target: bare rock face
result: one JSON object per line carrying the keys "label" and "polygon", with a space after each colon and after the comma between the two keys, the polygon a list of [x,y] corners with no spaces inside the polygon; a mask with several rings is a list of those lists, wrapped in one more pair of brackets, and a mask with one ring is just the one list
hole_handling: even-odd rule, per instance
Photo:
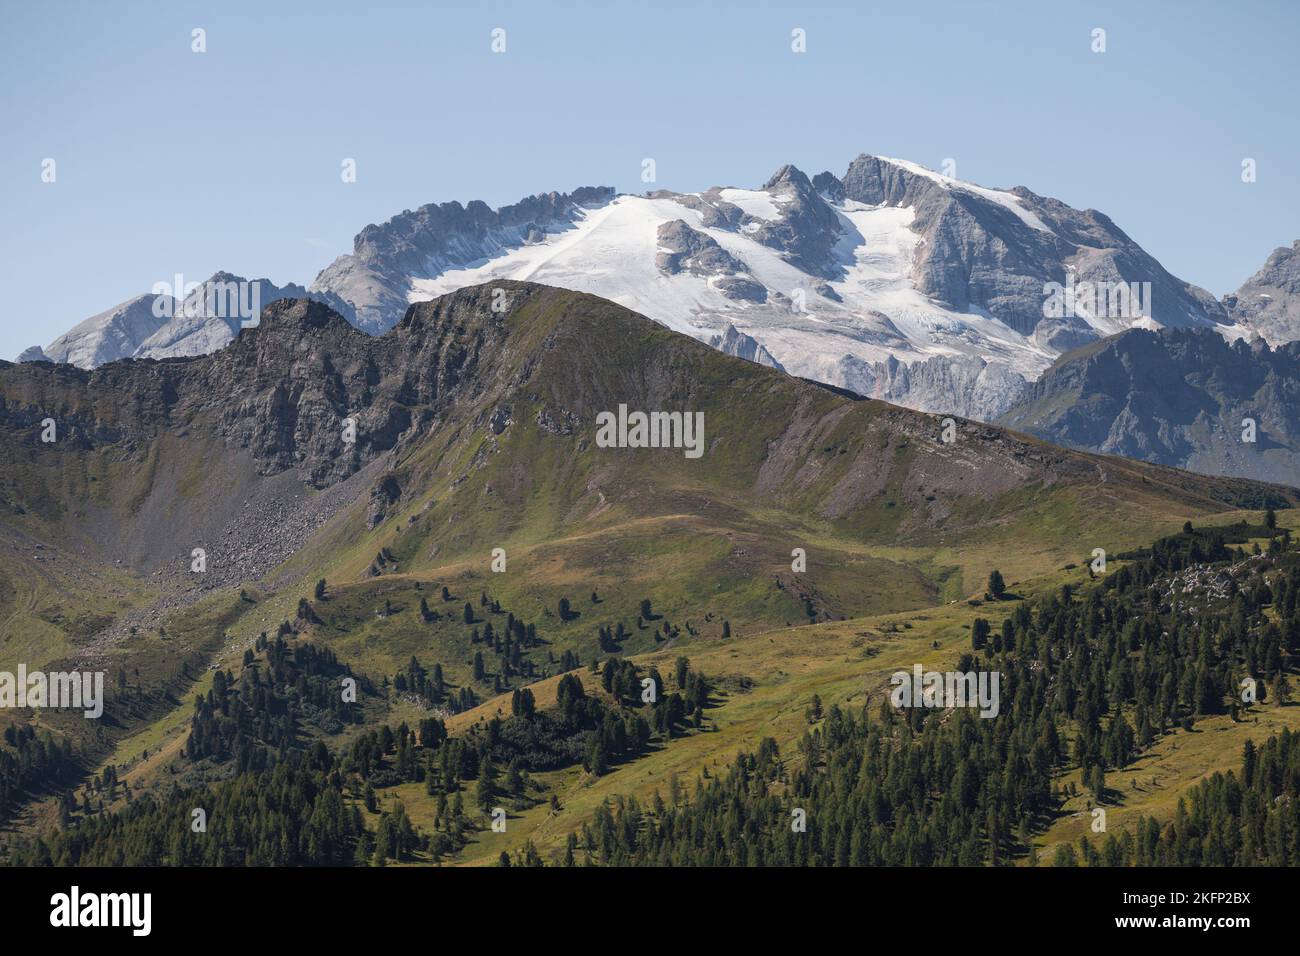
{"label": "bare rock face", "polygon": [[[324,268],[308,289],[252,280],[264,308],[283,296],[320,300],[365,333],[381,334],[399,324],[411,304],[460,288],[523,278],[612,300],[728,353],[779,366],[796,375],[924,410],[993,418],[1023,399],[1025,389],[1057,356],[1132,327],[1211,328],[1280,341],[1300,337],[1295,250],[1279,250],[1252,283],[1224,302],[1171,275],[1099,211],[1076,209],[1023,188],[993,189],[945,176],[906,161],[860,154],[840,177],[824,171],[812,179],[790,164],[781,167],[759,188],[717,187],[686,194],[663,190],[623,196],[604,186],[539,194],[494,210],[482,202],[429,204],[366,227],[355,236],[353,250]],[[211,293],[241,279],[219,272],[171,318],[157,318],[167,297],[141,296],[85,322],[43,350],[50,360],[92,367],[121,358],[168,358],[212,353],[235,342],[247,320],[206,304]],[[1052,286],[1142,291],[1117,311],[1110,300],[1057,312],[1048,306]]]}
{"label": "bare rock face", "polygon": [[723,250],[715,240],[706,234],[693,229],[680,219],[662,224],[657,232],[660,249],[656,256],[656,266],[667,275],[674,275],[684,271],[694,275],[709,277],[723,275],[735,275],[747,271],[743,263]]}
{"label": "bare rock face", "polygon": [[656,255],[656,266],[663,274],[671,276],[686,273],[707,279],[729,299],[763,304],[767,299],[767,289],[749,274],[746,265],[736,257],[728,253],[710,236],[694,229],[679,219],[661,224],[658,231],[659,250]]}
{"label": "bare rock face", "polygon": [[124,358],[168,358],[203,355],[225,347],[236,337],[243,326],[258,324],[262,307],[285,298],[314,298],[347,316],[353,311],[347,303],[330,293],[315,294],[298,285],[277,286],[268,279],[247,280],[227,272],[218,272],[181,299],[169,295],[153,293],[136,297],[88,319],[51,343],[43,352],[46,359],[91,369]]}
{"label": "bare rock face", "polygon": [[1279,345],[1300,339],[1300,240],[1295,240],[1290,247],[1278,247],[1269,257],[1263,267],[1234,293],[1224,297],[1223,304],[1232,319],[1244,332],[1261,337],[1271,345]]}
{"label": "bare rock face", "polygon": [[566,436],[574,434],[581,425],[581,419],[571,412],[551,408],[547,406],[539,409],[535,419],[536,423],[543,431],[554,436]]}
{"label": "bare rock face", "polygon": [[494,211],[483,202],[430,204],[406,211],[380,225],[370,224],[355,237],[353,253],[340,257],[320,273],[309,289],[314,293],[332,293],[353,306],[357,326],[375,335],[389,329],[402,317],[408,304],[407,291],[411,277],[426,277],[511,249],[543,241],[547,233],[562,230],[572,223],[580,208],[608,203],[615,193],[608,187],[584,187],[567,194],[554,192],[532,196]]}
{"label": "bare rock face", "polygon": [[651,198],[670,199],[691,210],[699,213],[701,217],[701,225],[707,228],[715,228],[734,231],[753,220],[740,207],[722,198],[721,190],[715,187],[700,194],[681,194],[665,191],[657,191],[651,194]]}
{"label": "bare rock face", "polygon": [[[25,382],[33,401],[22,400],[26,391],[14,390],[6,405],[0,403],[0,418],[17,427],[33,429],[40,418],[27,421],[50,390],[98,396],[84,405],[60,413],[61,440],[86,448],[114,441],[129,450],[143,446],[159,428],[200,429],[249,454],[259,474],[270,476],[294,469],[318,489],[336,484],[397,447],[403,439],[430,425],[442,411],[495,372],[479,366],[485,355],[498,350],[505,331],[484,290],[467,290],[464,294],[413,307],[402,325],[383,338],[366,335],[326,305],[307,299],[280,299],[264,309],[260,326],[243,329],[235,341],[211,355],[181,359],[114,362],[88,372],[63,363],[48,368],[47,378]],[[97,402],[110,403],[118,412],[106,421]]]}
{"label": "bare rock face", "polygon": [[367,515],[367,526],[371,529],[375,528],[385,520],[389,511],[401,498],[402,490],[396,476],[390,472],[381,477],[369,491],[369,505]]}
{"label": "bare rock face", "polygon": [[18,355],[16,361],[20,363],[24,362],[49,361],[48,357],[40,346],[31,346]]}
{"label": "bare rock face", "polygon": [[1030,389],[1030,382],[1014,372],[979,359],[959,360],[936,358],[907,365],[891,358],[884,362],[871,364],[846,359],[843,363],[843,377],[846,387],[858,394],[891,402],[982,421],[992,419],[1003,409],[1023,399]]}
{"label": "bare rock face", "polygon": [[[1091,210],[1082,212],[1019,187],[1001,194],[1015,197],[1016,204],[997,200],[996,191],[971,188],[927,171],[923,173],[893,161],[863,155],[854,160],[842,180],[846,197],[870,205],[906,206],[917,210],[912,228],[924,238],[913,269],[918,289],[958,310],[981,308],[1017,332],[1031,336],[1044,320],[1045,283],[1148,282],[1152,283],[1151,318],[1164,325],[1185,327],[1225,322],[1226,312],[1207,292],[1174,278],[1103,215]],[[1077,323],[1072,328],[1077,340],[1084,326]]]}
{"label": "bare rock face", "polygon": [[822,198],[804,173],[789,164],[776,172],[762,188],[781,203],[781,217],[775,220],[760,221],[752,235],[759,241],[781,251],[785,260],[810,275],[823,278],[839,278],[843,273],[843,264],[831,253],[842,231],[838,216]]}
{"label": "bare rock face", "polygon": [[[1210,474],[1247,477],[1300,486],[1300,342],[1271,349],[1263,342],[1228,341],[1212,330],[1167,329],[1156,332],[1134,329],[1062,356],[1026,393],[1022,401],[998,418],[999,423],[1062,445],[1151,461]],[[1254,421],[1254,441],[1247,440],[1244,420]]]}
{"label": "bare rock face", "polygon": [[56,339],[45,348],[45,354],[51,361],[70,364],[83,368],[92,368],[121,358],[132,357],[144,342],[161,329],[166,320],[155,307],[161,300],[160,296],[149,294],[137,296],[87,319]]}
{"label": "bare rock face", "polygon": [[844,184],[840,179],[828,171],[824,171],[813,177],[812,184],[815,190],[829,201],[835,203],[841,203],[846,197],[846,192]]}
{"label": "bare rock face", "polygon": [[761,345],[752,337],[738,331],[734,325],[729,325],[723,334],[710,339],[709,344],[723,353],[762,365],[784,371],[780,363]]}
{"label": "bare rock face", "polygon": [[[457,399],[464,384],[478,376],[481,357],[495,348],[505,331],[486,301],[486,289],[411,308],[404,322],[389,335],[378,338],[363,333],[327,307],[309,300],[282,300],[265,311],[261,327],[243,332],[232,346],[207,358],[197,377],[215,390],[215,382],[247,382],[240,392],[211,398],[221,434],[251,451],[267,472],[298,468],[317,486],[332,484],[359,469],[363,464],[397,447],[404,437],[430,425],[444,405]],[[356,438],[348,442],[341,424],[350,419]],[[252,369],[268,370],[268,378],[250,374]],[[188,400],[202,403],[201,387]]]}
{"label": "bare rock face", "polygon": [[261,307],[286,298],[309,298],[323,302],[346,317],[350,312],[349,306],[333,295],[312,295],[301,285],[278,286],[266,279],[247,280],[226,272],[218,272],[175,305],[165,323],[139,346],[130,357],[159,359],[207,354],[224,347],[237,337],[241,328],[259,323]]}

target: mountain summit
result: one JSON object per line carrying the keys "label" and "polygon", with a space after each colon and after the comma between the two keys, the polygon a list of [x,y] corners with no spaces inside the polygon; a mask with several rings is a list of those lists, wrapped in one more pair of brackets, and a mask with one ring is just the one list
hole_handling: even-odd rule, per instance
{"label": "mountain summit", "polygon": [[[737,355],[757,355],[798,375],[912,407],[988,418],[1007,408],[1061,352],[1135,325],[1212,326],[1228,322],[1224,308],[1207,293],[1174,278],[1101,213],[1079,211],[1024,189],[994,190],[944,176],[907,161],[862,155],[839,177],[825,171],[812,179],[793,166],[784,166],[758,189],[718,187],[694,194],[659,191],[637,196],[591,189],[534,203],[541,216],[525,223],[516,206],[501,210],[505,225],[448,206],[424,207],[362,232],[353,255],[337,260],[311,287],[355,303],[368,328],[392,325],[406,303],[495,278],[525,279],[599,294]],[[1135,283],[1150,283],[1150,314],[1112,316],[1082,307],[1067,315],[1045,317],[1045,285]]]}
{"label": "mountain summit", "polygon": [[1224,302],[1232,319],[1246,336],[1258,335],[1274,347],[1300,339],[1300,240],[1295,240],[1290,247],[1279,247],[1271,254],[1263,267],[1233,294],[1225,297]]}
{"label": "mountain summit", "polygon": [[[462,287],[512,278],[598,294],[718,348],[805,377],[914,408],[991,419],[1024,398],[1030,385],[1061,353],[1132,327],[1235,328],[1223,303],[1172,275],[1100,212],[1077,210],[1024,189],[990,189],[937,173],[907,161],[862,154],[839,176],[825,171],[811,178],[792,165],[783,166],[759,188],[715,187],[701,192],[619,195],[606,186],[538,195],[494,211],[482,202],[430,204],[361,230],[351,251],[324,269],[308,289],[261,284],[263,305],[286,294],[320,298],[372,335],[395,326],[409,305]],[[43,350],[47,358],[89,367],[119,358],[199,354],[225,345],[239,327],[205,314],[159,323],[156,297],[145,296],[88,320]],[[1066,292],[1054,308],[1052,288]]]}
{"label": "mountain summit", "polygon": [[[717,655],[725,698],[747,695],[754,648],[782,671],[777,682],[808,679],[798,654],[818,654],[839,682],[860,694],[876,652],[930,653],[940,637],[954,654],[971,646],[953,611],[968,617],[993,560],[1012,583],[1070,566],[1096,547],[1117,555],[1186,520],[1244,507],[1283,507],[1296,499],[1288,490],[1064,450],[989,425],[949,420],[849,394],[724,354],[611,302],[585,293],[502,279],[411,305],[395,327],[372,337],[319,301],[277,300],[225,347],[206,356],[118,361],[87,371],[62,362],[0,363],[0,670],[90,668],[124,676],[107,687],[102,723],[53,714],[94,768],[160,720],[183,736],[132,763],[132,783],[169,789],[233,767],[204,750],[203,722],[242,660],[241,686],[251,695],[317,687],[317,704],[287,707],[280,716],[324,745],[345,729],[322,705],[338,696],[336,674],[323,684],[303,673],[250,685],[265,651],[305,665],[316,649],[356,670],[366,703],[346,723],[391,722],[399,706],[425,726],[435,713],[414,702],[398,669],[422,660],[442,668],[457,697],[447,719],[488,719],[528,682],[539,706],[558,698],[562,670],[601,687],[584,665],[652,653]],[[909,625],[860,618],[913,612],[939,629],[901,638]],[[496,630],[527,641],[516,655],[494,649]],[[844,628],[844,644],[824,645],[833,628]],[[632,432],[653,421],[658,441]]]}

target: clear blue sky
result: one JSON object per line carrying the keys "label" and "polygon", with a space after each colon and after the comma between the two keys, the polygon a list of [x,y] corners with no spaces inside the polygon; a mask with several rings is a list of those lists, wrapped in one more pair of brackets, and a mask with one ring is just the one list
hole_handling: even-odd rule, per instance
{"label": "clear blue sky", "polygon": [[[1100,208],[1177,275],[1222,295],[1255,271],[1272,249],[1300,237],[1299,4],[1286,0],[1243,2],[840,2],[439,3],[331,2],[3,2],[0,11],[0,272],[6,311],[0,321],[0,358],[48,341],[77,321],[180,273],[197,282],[217,270],[307,284],[365,225],[427,202],[480,198],[496,207],[531,193],[598,183],[641,192],[640,159],[655,157],[661,189],[759,184],[783,163],[840,174],[859,151],[904,157],[935,168],[952,156],[960,177],[991,186],[1022,185],[1080,207]],[[1241,183],[1242,157],[1258,160],[1258,182]],[[357,159],[358,183],[341,183],[340,162]],[[807,54],[790,52],[790,31],[807,30]],[[1107,53],[1090,52],[1092,28],[1107,30]],[[505,27],[508,52],[492,54],[490,32]],[[207,53],[189,51],[195,26],[207,31]],[[41,161],[56,159],[57,183],[41,183]]]}

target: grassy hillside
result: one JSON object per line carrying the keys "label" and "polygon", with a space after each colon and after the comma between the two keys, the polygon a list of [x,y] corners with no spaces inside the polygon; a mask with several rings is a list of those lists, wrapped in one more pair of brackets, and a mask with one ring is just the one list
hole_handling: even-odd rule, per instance
{"label": "grassy hillside", "polygon": [[[93,727],[56,713],[7,713],[0,721],[31,722],[74,741],[84,772],[114,771],[135,795],[228,777],[228,768],[184,756],[194,698],[212,690],[214,667],[238,676],[263,633],[328,648],[375,689],[362,700],[362,723],[328,732],[302,722],[300,737],[342,755],[368,728],[424,720],[431,711],[392,684],[414,657],[475,706],[439,710],[454,736],[483,726],[524,685],[550,707],[566,652],[594,694],[590,662],[616,655],[667,673],[682,654],[714,683],[703,723],[598,777],[571,766],[532,775],[538,801],[515,812],[505,834],[475,830],[456,861],[489,862],[528,843],[551,856],[608,796],[666,794],[675,775],[684,786],[770,735],[784,748],[804,735],[809,698],[857,706],[904,663],[951,664],[977,616],[995,617],[1007,608],[979,604],[990,569],[1000,568],[1016,595],[1047,593],[1066,581],[1084,586],[1093,548],[1114,556],[1176,531],[1184,522],[1229,521],[1236,508],[1291,504],[1293,491],[1061,450],[993,427],[963,421],[950,445],[933,417],[836,393],[718,353],[593,296],[505,282],[509,311],[494,313],[489,288],[470,289],[418,307],[388,336],[368,340],[312,307],[282,303],[222,354],[188,361],[121,363],[96,373],[0,363],[0,452],[16,464],[0,483],[0,665],[93,665],[110,673],[108,719]],[[596,414],[618,408],[704,412],[706,450],[599,448],[593,438]],[[537,636],[512,665],[473,637],[490,623],[498,636],[512,616]],[[417,827],[430,825],[438,807],[417,782],[382,788],[381,801],[400,800]],[[35,788],[13,825],[22,837],[55,819],[55,794]],[[42,445],[32,429],[47,413],[69,423],[68,442]],[[355,447],[335,447],[344,412],[362,423]],[[208,571],[189,572],[193,547],[208,552]],[[58,560],[32,562],[37,543]],[[504,551],[505,570],[493,571],[494,549]],[[598,636],[623,627],[615,647]],[[124,805],[116,788],[103,805]]]}

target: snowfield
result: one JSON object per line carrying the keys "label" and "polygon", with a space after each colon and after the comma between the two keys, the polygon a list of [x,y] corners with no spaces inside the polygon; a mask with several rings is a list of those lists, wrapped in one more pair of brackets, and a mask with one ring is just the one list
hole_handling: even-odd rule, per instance
{"label": "snowfield", "polygon": [[[1029,385],[1064,351],[1132,327],[1159,328],[1157,320],[1113,308],[1115,295],[1093,310],[1077,299],[1068,315],[1048,309],[1049,276],[1076,285],[1151,279],[1160,323],[1217,328],[1230,338],[1250,331],[1232,323],[1212,297],[1172,276],[1110,222],[1021,190],[1009,192],[957,180],[911,162],[860,155],[842,180],[826,172],[813,179],[785,165],[761,188],[722,187],[688,195],[661,189],[644,195],[618,195],[608,186],[536,195],[496,211],[480,203],[431,203],[364,229],[348,253],[328,264],[308,289],[263,283],[263,305],[280,295],[316,297],[374,335],[394,326],[408,304],[497,279],[525,280],[596,294],[730,353],[909,407],[991,419],[1024,397]],[[139,297],[87,320],[44,350],[50,358],[90,367],[120,358],[200,354],[221,347],[239,332],[236,323],[156,319],[148,309],[153,297]]]}
{"label": "snowfield", "polygon": [[[844,278],[826,284],[842,301],[818,293],[818,281],[787,261],[778,250],[758,242],[748,231],[704,226],[702,214],[676,199],[624,195],[599,208],[581,211],[573,226],[548,232],[542,242],[511,249],[465,268],[449,269],[432,278],[411,280],[409,302],[425,301],[462,287],[502,279],[529,280],[599,295],[653,318],[667,327],[706,341],[730,325],[755,339],[792,374],[848,386],[839,367],[846,356],[872,365],[893,357],[904,364],[935,357],[960,357],[1000,363],[1031,380],[1056,356],[986,313],[952,311],[918,292],[912,280],[912,262],[921,238],[909,228],[915,213],[909,208],[867,206],[848,199],[830,204],[840,217],[842,233],[834,254],[845,268]],[[768,301],[762,304],[728,298],[712,278],[683,273],[667,275],[656,266],[659,227],[674,220],[681,220],[744,264],[747,275],[767,289]],[[720,197],[758,219],[778,219],[785,197],[760,190],[720,189]]]}

